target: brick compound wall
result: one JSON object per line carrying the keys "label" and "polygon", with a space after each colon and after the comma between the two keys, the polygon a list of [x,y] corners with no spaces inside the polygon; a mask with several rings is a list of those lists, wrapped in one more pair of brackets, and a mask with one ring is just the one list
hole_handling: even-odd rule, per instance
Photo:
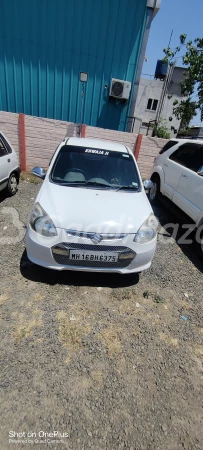
{"label": "brick compound wall", "polygon": [[69,137],[76,136],[78,127],[76,124],[61,121],[35,117],[29,116],[25,116],[25,127],[26,145],[26,149],[27,169],[31,169],[35,166],[40,166],[46,168],[48,167],[51,157],[59,144],[66,136]]}
{"label": "brick compound wall", "polygon": [[19,133],[18,120],[19,122],[18,114],[4,112],[0,110],[0,132],[2,132],[7,138],[19,156]]}
{"label": "brick compound wall", "polygon": [[108,140],[118,142],[123,144],[127,146],[134,152],[136,140],[137,138],[137,134],[131,133],[122,132],[113,130],[99,128],[87,126],[86,127],[85,137],[90,138]]}
{"label": "brick compound wall", "polygon": [[[0,132],[3,132],[19,155],[21,166],[23,170],[28,170],[38,165],[47,168],[52,155],[60,142],[66,137],[78,136],[79,128],[77,124],[61,121],[18,114],[0,111]],[[83,137],[103,139],[122,143],[128,146],[135,155],[143,178],[148,178],[150,174],[153,165],[154,159],[167,140],[143,136],[132,133],[122,132],[111,130],[87,126],[83,125],[81,134]]]}
{"label": "brick compound wall", "polygon": [[[66,137],[76,136],[78,132],[78,125],[73,123],[24,115],[24,123],[25,145],[24,151],[26,155],[26,169],[28,170],[38,165],[47,168],[50,160],[59,143]],[[20,121],[20,116],[23,116],[23,114],[18,115],[18,114],[0,111],[0,130],[7,138],[17,153],[21,163],[21,152],[20,145],[22,129],[19,125]]]}
{"label": "brick compound wall", "polygon": [[141,134],[142,138],[142,139],[140,151],[138,157],[138,164],[142,177],[146,179],[150,177],[150,174],[153,166],[154,160],[157,155],[162,147],[168,142],[168,139],[155,138],[143,136]]}

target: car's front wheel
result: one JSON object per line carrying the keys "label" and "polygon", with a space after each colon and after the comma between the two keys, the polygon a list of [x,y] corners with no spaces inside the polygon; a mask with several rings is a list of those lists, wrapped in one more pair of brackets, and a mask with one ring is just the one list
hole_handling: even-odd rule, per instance
{"label": "car's front wheel", "polygon": [[15,173],[12,173],[9,178],[9,179],[7,187],[7,191],[9,196],[12,196],[16,194],[18,187],[18,181],[17,177]]}
{"label": "car's front wheel", "polygon": [[151,179],[153,185],[150,189],[149,194],[149,196],[151,203],[155,203],[159,200],[160,194],[160,180],[158,176],[153,176]]}

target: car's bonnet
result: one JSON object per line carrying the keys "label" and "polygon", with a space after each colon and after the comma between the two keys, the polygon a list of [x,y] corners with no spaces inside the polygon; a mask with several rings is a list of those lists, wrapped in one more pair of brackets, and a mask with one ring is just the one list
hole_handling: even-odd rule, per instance
{"label": "car's bonnet", "polygon": [[61,186],[56,184],[51,183],[46,179],[36,199],[51,218],[56,227],[81,231],[89,231],[101,233],[135,233],[150,214],[152,210],[147,198],[144,192],[135,193],[131,192],[86,188]]}

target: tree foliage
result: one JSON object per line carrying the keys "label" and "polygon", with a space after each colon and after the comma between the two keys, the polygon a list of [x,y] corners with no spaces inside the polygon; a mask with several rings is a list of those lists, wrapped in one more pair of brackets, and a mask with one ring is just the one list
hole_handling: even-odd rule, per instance
{"label": "tree foliage", "polygon": [[167,127],[166,119],[160,118],[159,123],[154,125],[153,130],[153,136],[156,136],[160,138],[170,139],[170,133]]}
{"label": "tree foliage", "polygon": [[[186,122],[191,120],[193,116],[198,112],[195,111],[200,110],[201,116],[201,120],[203,120],[203,38],[197,38],[193,41],[186,42],[187,36],[186,34],[180,34],[180,45],[173,49],[167,48],[163,49],[165,56],[162,62],[168,62],[172,64],[174,60],[176,55],[180,50],[184,49],[186,51],[182,56],[182,60],[183,64],[187,69],[184,74],[184,78],[181,83],[181,92],[183,96],[188,96],[187,100],[182,100],[174,109],[174,113],[177,117],[185,119]],[[192,99],[197,91],[197,99]]]}
{"label": "tree foliage", "polygon": [[196,102],[190,100],[192,99],[189,98],[185,100],[181,100],[179,103],[176,99],[174,102],[176,106],[174,106],[173,111],[174,114],[178,120],[181,120],[181,128],[183,128],[183,129],[189,126],[189,124],[193,117],[197,115],[196,108]]}

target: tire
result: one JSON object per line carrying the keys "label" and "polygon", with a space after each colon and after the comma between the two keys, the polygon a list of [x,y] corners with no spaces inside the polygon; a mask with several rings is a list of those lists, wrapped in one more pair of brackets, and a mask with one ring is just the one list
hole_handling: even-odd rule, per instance
{"label": "tire", "polygon": [[7,187],[7,191],[9,196],[12,196],[16,194],[18,187],[18,179],[15,173],[12,173],[9,178],[8,184]]}
{"label": "tire", "polygon": [[150,201],[152,204],[156,204],[158,201],[160,197],[160,180],[158,176],[155,176],[151,178],[152,183],[153,181],[153,185],[152,187],[149,191],[149,197]]}

